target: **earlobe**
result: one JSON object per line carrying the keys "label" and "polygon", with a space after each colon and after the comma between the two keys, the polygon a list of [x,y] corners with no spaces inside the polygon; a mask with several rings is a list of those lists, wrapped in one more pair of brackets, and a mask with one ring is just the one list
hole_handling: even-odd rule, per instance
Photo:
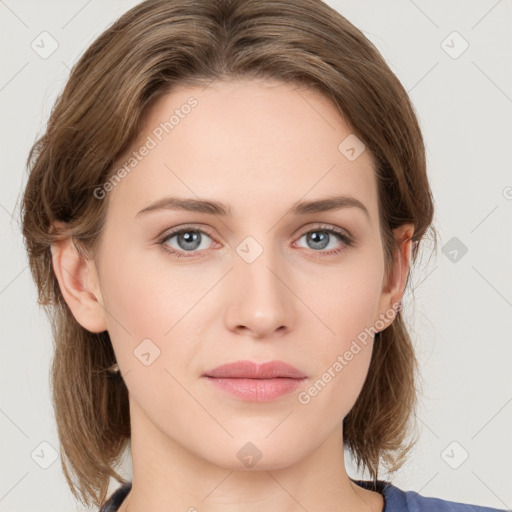
{"label": "earlobe", "polygon": [[101,332],[107,329],[101,295],[94,260],[86,260],[78,251],[71,236],[66,238],[54,243],[51,247],[53,270],[58,281],[61,292],[73,315],[80,325],[91,332]]}

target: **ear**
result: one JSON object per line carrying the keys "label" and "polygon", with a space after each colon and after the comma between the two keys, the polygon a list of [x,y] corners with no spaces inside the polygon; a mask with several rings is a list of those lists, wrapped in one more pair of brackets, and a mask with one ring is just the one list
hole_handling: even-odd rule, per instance
{"label": "ear", "polygon": [[96,267],[92,259],[87,259],[79,253],[71,236],[52,244],[51,248],[53,269],[59,284],[61,292],[74,317],[82,327],[92,332],[101,332],[107,330],[103,304]]}
{"label": "ear", "polygon": [[379,303],[379,316],[375,322],[377,331],[381,331],[388,327],[392,322],[400,309],[399,305],[403,295],[410,266],[413,241],[411,239],[414,233],[414,225],[411,223],[406,223],[393,230],[398,246],[394,253],[394,259],[391,271],[387,282],[383,282],[383,286]]}

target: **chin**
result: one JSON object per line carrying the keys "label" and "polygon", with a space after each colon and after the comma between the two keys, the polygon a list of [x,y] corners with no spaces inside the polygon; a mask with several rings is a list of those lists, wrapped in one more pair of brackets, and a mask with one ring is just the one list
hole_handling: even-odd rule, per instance
{"label": "chin", "polygon": [[[272,429],[267,430],[264,434],[254,434],[248,429],[245,435],[237,435],[231,430],[232,438],[224,431],[216,435],[203,435],[202,445],[197,445],[197,439],[192,440],[193,446],[187,443],[181,444],[183,448],[194,453],[196,457],[222,468],[235,471],[257,471],[282,469],[295,463],[305,455],[297,450],[297,446],[306,446],[307,440],[297,439],[283,431],[282,435],[277,436],[275,432],[269,435]],[[273,429],[277,425],[274,421]]]}

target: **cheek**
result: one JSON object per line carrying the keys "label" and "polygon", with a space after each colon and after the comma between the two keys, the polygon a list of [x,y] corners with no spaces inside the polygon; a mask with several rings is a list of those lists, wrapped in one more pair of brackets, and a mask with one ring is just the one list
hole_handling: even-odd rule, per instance
{"label": "cheek", "polygon": [[113,251],[102,262],[102,292],[106,309],[107,327],[116,356],[131,394],[145,404],[156,390],[162,390],[162,396],[172,396],[174,405],[179,407],[182,399],[184,407],[190,398],[170,375],[174,375],[179,382],[197,372],[194,357],[201,344],[206,323],[205,304],[211,304],[206,296],[222,274],[214,270],[199,272],[191,265],[174,265],[163,255],[155,257],[155,251],[150,255],[145,251],[127,249],[122,251],[122,257],[117,257]]}
{"label": "cheek", "polygon": [[175,266],[165,260],[165,256],[161,256],[157,262],[142,252],[123,251],[123,257],[118,259],[111,258],[105,262],[102,290],[105,303],[108,313],[109,332],[119,332],[120,324],[136,338],[152,337],[160,338],[171,329],[204,294],[205,283],[197,273],[188,268]]}
{"label": "cheek", "polygon": [[[379,303],[384,267],[378,251],[362,251],[335,270],[332,268],[328,270],[330,277],[317,275],[315,280],[310,282],[308,297],[304,302],[314,305],[314,314],[323,321],[324,326],[316,319],[318,326],[316,338],[313,356],[318,363],[314,366],[317,370],[312,387],[304,393],[302,403],[320,409],[331,405],[340,413],[347,413],[357,398],[366,377],[372,354],[375,322],[378,318]],[[305,324],[304,329],[311,331]],[[305,282],[302,290],[306,290]],[[311,286],[315,282],[319,286]]]}
{"label": "cheek", "polygon": [[330,328],[334,331],[335,335],[322,327],[322,331],[327,333],[323,336],[317,336],[314,352],[309,346],[310,356],[314,362],[315,374],[297,396],[298,407],[303,408],[306,429],[317,429],[318,418],[324,418],[326,432],[340,423],[352,408],[360,393],[367,375],[371,359],[374,341],[372,328],[378,305],[378,294],[379,288],[369,281],[351,289],[340,286],[339,290],[331,290],[330,299],[318,304],[319,315],[324,314]]}
{"label": "cheek", "polygon": [[131,396],[137,403],[149,408],[156,417],[162,413],[164,403],[175,408],[190,407],[190,397],[177,382],[183,382],[183,375],[190,366],[191,348],[184,340],[193,338],[190,323],[195,316],[191,309],[207,291],[206,286],[199,286],[199,277],[191,272],[176,267],[171,271],[170,263],[166,266],[151,264],[150,259],[141,252],[122,250],[123,258],[116,258],[114,252],[103,261],[102,292],[105,304],[108,330],[117,359]]}
{"label": "cheek", "polygon": [[[319,336],[317,347],[324,353],[332,357],[332,353],[343,351],[347,349],[351,341],[367,329],[371,328],[378,317],[379,306],[384,268],[380,253],[368,247],[364,250],[355,251],[344,259],[340,260],[340,264],[327,267],[318,267],[314,274],[303,273],[301,280],[296,289],[314,315],[313,321],[317,324]],[[313,315],[306,311],[310,323]]]}

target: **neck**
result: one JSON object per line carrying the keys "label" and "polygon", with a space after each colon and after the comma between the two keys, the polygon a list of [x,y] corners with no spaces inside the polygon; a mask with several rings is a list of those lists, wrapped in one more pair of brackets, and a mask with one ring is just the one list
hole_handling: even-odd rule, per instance
{"label": "neck", "polygon": [[322,444],[297,461],[265,464],[263,456],[252,468],[245,468],[239,462],[222,466],[197,455],[176,443],[153,425],[139,410],[132,417],[132,439],[131,443],[133,468],[132,489],[120,507],[119,512],[143,510],[158,512],[177,510],[188,511],[230,512],[267,511],[292,512],[308,510],[335,510],[341,512],[371,511],[379,512],[383,511],[383,499],[380,494],[362,488],[351,482],[346,472],[345,466],[341,425],[333,431]]}

